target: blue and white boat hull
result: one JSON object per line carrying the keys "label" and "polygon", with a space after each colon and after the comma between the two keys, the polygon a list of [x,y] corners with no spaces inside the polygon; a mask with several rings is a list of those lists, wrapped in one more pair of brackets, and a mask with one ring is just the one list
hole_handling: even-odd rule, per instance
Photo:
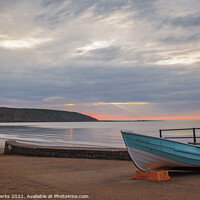
{"label": "blue and white boat hull", "polygon": [[122,135],[124,140],[130,156],[137,168],[144,171],[154,170],[171,169],[178,168],[176,169],[185,168],[200,168],[200,148],[197,146],[182,143],[154,137],[143,135],[138,134],[131,132],[126,131],[122,131]]}

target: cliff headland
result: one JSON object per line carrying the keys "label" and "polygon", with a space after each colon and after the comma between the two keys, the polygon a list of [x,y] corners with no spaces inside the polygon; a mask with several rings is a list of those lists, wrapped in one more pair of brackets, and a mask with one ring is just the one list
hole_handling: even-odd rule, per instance
{"label": "cliff headland", "polygon": [[61,111],[57,110],[41,109],[18,108],[14,108],[0,107],[0,122],[82,122],[87,121],[85,122],[94,121],[98,121],[98,120],[94,118],[87,115],[82,114],[77,112]]}

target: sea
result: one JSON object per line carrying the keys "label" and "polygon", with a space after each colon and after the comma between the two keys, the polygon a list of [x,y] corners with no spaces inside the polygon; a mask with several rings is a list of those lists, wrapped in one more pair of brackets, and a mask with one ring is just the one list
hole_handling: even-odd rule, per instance
{"label": "sea", "polygon": [[[45,146],[73,147],[97,147],[102,148],[126,148],[121,134],[121,130],[125,130],[130,131],[141,134],[159,137],[159,129],[173,129],[196,128],[200,128],[200,120],[180,120],[148,121],[144,121],[109,121],[87,122],[37,122],[15,123],[0,123],[0,148],[3,148],[6,140],[14,140],[23,143]],[[192,136],[192,130],[185,131],[162,131],[163,137],[176,136]],[[200,137],[200,130],[196,130],[196,135]],[[200,141],[200,138],[196,139]],[[192,143],[192,138],[190,139]]]}

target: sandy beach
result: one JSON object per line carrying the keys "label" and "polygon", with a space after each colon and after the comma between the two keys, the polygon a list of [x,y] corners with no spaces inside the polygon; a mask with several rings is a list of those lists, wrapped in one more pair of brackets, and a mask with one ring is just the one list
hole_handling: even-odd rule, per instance
{"label": "sandy beach", "polygon": [[0,146],[0,154],[3,154],[4,152],[4,147],[2,146]]}
{"label": "sandy beach", "polygon": [[[51,199],[67,199],[67,195],[87,195],[82,197],[87,197],[84,199],[103,199],[107,200],[132,199],[146,199],[150,200],[163,199],[183,200],[190,199],[199,199],[200,191],[200,173],[176,172],[170,172],[171,180],[159,182],[153,181],[136,180],[132,179],[136,169],[131,161],[117,161],[103,160],[81,159],[57,158],[28,157],[20,156],[0,155],[0,195],[15,195],[13,194],[23,195],[24,199],[27,199],[27,195],[52,195],[53,198],[55,194],[62,195]],[[65,198],[61,196],[65,194]]]}

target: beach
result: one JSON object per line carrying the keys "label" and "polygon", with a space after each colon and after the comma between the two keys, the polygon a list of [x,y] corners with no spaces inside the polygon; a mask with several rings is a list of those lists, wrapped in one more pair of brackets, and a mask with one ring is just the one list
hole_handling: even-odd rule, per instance
{"label": "beach", "polygon": [[170,172],[171,180],[161,182],[141,180],[136,180],[132,178],[135,173],[136,169],[131,161],[104,160],[92,159],[81,159],[63,158],[31,157],[12,155],[0,155],[0,199],[5,199],[6,196],[1,195],[19,195],[25,199],[29,199],[37,197],[33,199],[42,199],[42,195],[48,199],[48,197],[52,199],[104,199],[108,200],[131,199],[149,199],[147,200],[166,199],[183,200],[190,199],[199,199],[200,177],[200,173],[194,172]]}
{"label": "beach", "polygon": [[0,146],[0,154],[3,154],[4,152],[4,147],[2,146]]}

